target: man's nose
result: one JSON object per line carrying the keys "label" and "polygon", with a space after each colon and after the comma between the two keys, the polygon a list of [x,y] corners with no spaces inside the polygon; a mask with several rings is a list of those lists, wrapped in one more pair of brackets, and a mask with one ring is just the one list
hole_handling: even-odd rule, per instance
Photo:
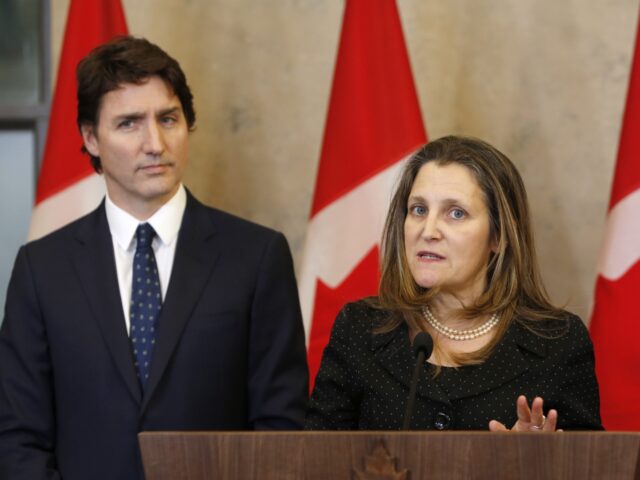
{"label": "man's nose", "polygon": [[165,148],[164,137],[161,127],[155,122],[149,122],[145,131],[144,145],[145,153],[157,156],[163,153]]}

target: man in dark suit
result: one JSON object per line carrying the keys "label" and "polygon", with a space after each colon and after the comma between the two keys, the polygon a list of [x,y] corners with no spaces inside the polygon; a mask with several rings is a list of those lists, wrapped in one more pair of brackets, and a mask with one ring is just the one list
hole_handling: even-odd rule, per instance
{"label": "man in dark suit", "polygon": [[200,204],[180,183],[188,156],[188,134],[195,121],[192,97],[179,64],[158,47],[142,39],[122,37],[95,49],[78,66],[78,125],[95,169],[104,176],[108,194],[96,211],[19,250],[8,292],[4,320],[0,334],[0,479],[128,480],[144,478],[136,433],[147,430],[299,429],[303,420],[308,388],[302,324],[290,252],[284,235]]}

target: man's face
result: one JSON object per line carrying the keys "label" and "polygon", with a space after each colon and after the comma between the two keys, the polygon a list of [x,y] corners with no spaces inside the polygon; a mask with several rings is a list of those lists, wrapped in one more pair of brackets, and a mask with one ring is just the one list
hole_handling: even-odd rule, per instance
{"label": "man's face", "polygon": [[153,76],[141,84],[123,84],[117,89],[106,93],[102,98],[96,126],[83,125],[81,129],[85,146],[89,153],[100,158],[107,189],[110,197],[115,204],[140,220],[145,220],[174,195],[179,187],[188,160],[188,126],[178,98],[161,78]]}

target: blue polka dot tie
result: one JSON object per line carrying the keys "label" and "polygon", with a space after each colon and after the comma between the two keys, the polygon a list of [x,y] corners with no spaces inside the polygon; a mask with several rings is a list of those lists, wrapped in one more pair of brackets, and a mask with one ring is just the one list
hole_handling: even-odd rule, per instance
{"label": "blue polka dot tie", "polygon": [[135,360],[135,364],[139,379],[144,390],[148,381],[158,319],[162,305],[160,282],[152,244],[153,239],[156,233],[151,225],[145,223],[138,226],[136,232],[137,243],[133,261],[132,282],[132,290],[130,308],[130,338]]}

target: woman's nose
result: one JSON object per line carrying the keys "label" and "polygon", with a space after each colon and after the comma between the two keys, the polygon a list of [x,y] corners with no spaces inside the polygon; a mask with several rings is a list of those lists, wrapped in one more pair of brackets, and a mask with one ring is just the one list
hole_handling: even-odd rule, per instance
{"label": "woman's nose", "polygon": [[429,212],[424,221],[422,233],[422,237],[428,240],[441,239],[442,235],[440,228],[440,222],[437,216],[433,212]]}

